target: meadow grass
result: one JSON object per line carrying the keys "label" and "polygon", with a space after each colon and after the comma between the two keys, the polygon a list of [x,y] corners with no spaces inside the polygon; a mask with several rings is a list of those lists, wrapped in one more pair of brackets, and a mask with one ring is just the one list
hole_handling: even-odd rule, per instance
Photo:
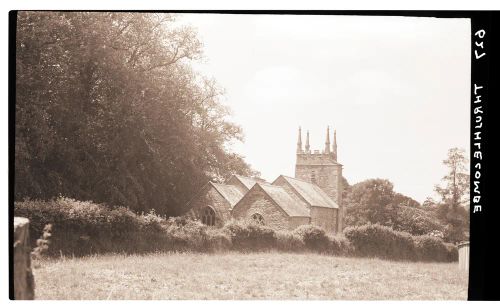
{"label": "meadow grass", "polygon": [[442,263],[398,262],[377,259],[336,257],[316,254],[296,254],[272,252],[247,254],[237,253],[208,254],[178,253],[163,253],[144,255],[104,255],[76,258],[64,258],[39,261],[40,266],[34,269],[36,287],[35,291],[36,299],[317,299],[366,300],[461,300],[467,299],[467,274],[459,270],[457,263]]}

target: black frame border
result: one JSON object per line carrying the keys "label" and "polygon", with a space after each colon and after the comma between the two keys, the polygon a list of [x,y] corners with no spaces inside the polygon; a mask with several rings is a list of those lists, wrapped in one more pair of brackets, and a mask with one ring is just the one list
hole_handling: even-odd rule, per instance
{"label": "black frame border", "polygon": [[[470,150],[471,173],[470,216],[470,256],[468,300],[500,300],[500,291],[497,287],[497,279],[498,260],[493,248],[496,240],[498,229],[494,224],[498,215],[498,207],[490,200],[488,191],[493,191],[493,182],[489,175],[491,155],[497,156],[486,151],[494,149],[489,142],[490,134],[493,128],[489,124],[495,119],[491,113],[496,105],[489,101],[499,101],[499,95],[498,60],[499,56],[498,37],[500,26],[498,11],[442,11],[420,10],[416,11],[386,10],[340,10],[334,11],[328,10],[87,10],[90,12],[98,12],[173,13],[228,14],[306,15],[335,15],[368,16],[425,17],[444,18],[469,18],[471,22],[471,73]],[[14,191],[14,171],[15,123],[16,69],[15,65],[16,51],[16,25],[17,11],[9,11],[9,45],[8,54],[9,58],[8,73],[8,123],[9,127],[8,148],[9,171],[8,202],[9,250],[9,298],[14,300],[13,275],[13,243]],[[474,100],[476,96],[474,92],[474,84],[481,86],[482,112],[481,140],[474,139],[475,127]],[[475,45],[476,41],[483,42],[485,55],[477,60],[474,53],[477,49],[480,55],[482,50]],[[479,181],[480,199],[478,203],[473,203],[474,196],[479,194],[474,191],[474,181]],[[481,160],[473,154],[478,149],[473,144],[481,141]],[[476,179],[474,168],[477,163],[481,163],[480,178]],[[485,30],[485,36],[481,40],[475,33],[480,30]],[[474,212],[475,205],[481,205],[481,211]],[[67,12],[81,12],[86,10],[59,10]],[[43,11],[56,11],[54,10],[39,10]]]}

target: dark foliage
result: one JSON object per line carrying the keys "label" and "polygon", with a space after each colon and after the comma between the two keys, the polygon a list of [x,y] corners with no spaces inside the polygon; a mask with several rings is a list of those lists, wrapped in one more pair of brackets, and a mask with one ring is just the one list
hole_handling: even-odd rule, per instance
{"label": "dark foliage", "polygon": [[201,45],[192,29],[178,26],[170,14],[147,14],[104,12],[19,12],[17,20],[16,59],[15,194],[16,201],[26,198],[48,199],[61,195],[83,200],[89,200],[128,207],[134,211],[147,211],[154,209],[161,214],[178,215],[191,194],[209,179],[221,179],[235,173],[246,175],[255,174],[241,157],[225,149],[227,142],[243,138],[241,129],[226,119],[228,111],[219,101],[221,91],[214,82],[192,72],[190,66],[192,61],[201,57]]}
{"label": "dark foliage", "polygon": [[320,252],[324,252],[328,251],[330,246],[330,242],[329,238],[323,229],[316,226],[310,225],[303,225],[299,227],[293,231],[301,238],[304,244],[307,249],[316,251]]}
{"label": "dark foliage", "polygon": [[345,228],[344,234],[354,247],[356,255],[371,257],[376,257],[397,260],[441,261],[444,262],[456,260],[457,248],[450,244],[443,242],[440,238],[422,235],[423,236],[412,236],[405,232],[398,232],[389,227],[383,226],[376,224],[367,224],[362,226]]}
{"label": "dark foliage", "polygon": [[418,235],[437,234],[443,236],[445,229],[439,219],[434,213],[430,213],[427,208],[422,206],[416,201],[411,198],[393,191],[393,186],[390,181],[383,179],[370,179],[351,186],[345,200],[347,211],[345,219],[347,226],[359,226],[367,224],[379,224],[393,228],[394,230],[406,232],[412,235]]}
{"label": "dark foliage", "polygon": [[407,233],[399,232],[395,231],[388,227],[370,224],[357,227],[352,227],[344,229],[344,234],[351,242],[355,248],[356,253],[362,256],[375,257],[398,260],[412,260],[416,259],[412,236]]}
{"label": "dark foliage", "polygon": [[225,225],[224,230],[229,232],[232,242],[233,249],[238,250],[249,251],[270,250],[276,246],[276,234],[273,229],[254,222],[233,221]]}
{"label": "dark foliage", "polygon": [[439,238],[424,236],[414,236],[379,225],[368,225],[346,229],[345,236],[328,236],[323,229],[310,225],[300,227],[293,231],[275,231],[271,228],[253,222],[233,221],[220,228],[208,227],[198,222],[183,217],[165,218],[157,215],[154,211],[144,214],[137,214],[123,207],[110,208],[104,205],[78,201],[66,198],[59,198],[51,201],[27,201],[15,203],[15,214],[30,219],[30,235],[33,247],[37,246],[37,237],[48,237],[45,225],[52,224],[50,242],[44,250],[49,256],[70,255],[80,256],[89,254],[116,253],[143,253],[160,251],[191,252],[217,252],[233,250],[243,252],[276,250],[290,252],[311,252],[344,256],[367,256],[398,260],[456,261],[458,256],[457,248],[450,244],[445,244]]}

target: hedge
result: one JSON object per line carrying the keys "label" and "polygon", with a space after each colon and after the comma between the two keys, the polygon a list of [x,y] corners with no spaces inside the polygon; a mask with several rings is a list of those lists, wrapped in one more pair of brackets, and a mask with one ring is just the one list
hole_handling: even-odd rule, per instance
{"label": "hedge", "polygon": [[145,214],[137,214],[124,207],[110,208],[104,205],[79,201],[67,198],[59,198],[49,201],[36,201],[28,200],[21,202],[16,202],[14,206],[14,215],[30,218],[30,235],[33,247],[38,237],[42,235],[43,229],[46,224],[53,224],[52,235],[48,251],[49,255],[57,255],[61,254],[78,256],[82,255],[115,252],[124,253],[139,253],[159,251],[200,251],[207,252],[228,249],[231,242],[230,237],[223,232],[211,229],[197,222],[180,218],[173,218],[167,219],[159,216],[152,212]]}
{"label": "hedge", "polygon": [[346,228],[343,233],[353,246],[356,255],[370,257],[376,257],[395,260],[422,261],[434,261],[447,262],[457,260],[458,254],[457,248],[453,245],[444,243],[440,238],[425,235],[419,236],[412,236],[407,233],[396,231],[389,227],[383,226],[376,224],[368,224],[361,226]]}
{"label": "hedge", "polygon": [[48,201],[26,200],[14,204],[14,215],[30,218],[30,234],[32,245],[36,246],[36,240],[42,235],[44,226],[49,223],[53,225],[48,255],[56,256],[60,254],[80,256],[89,254],[112,253],[138,253],[162,251],[167,252],[217,252],[234,250],[244,252],[266,251],[275,250],[289,252],[312,252],[326,254],[348,256],[365,256],[396,260],[447,261],[458,261],[458,252],[455,246],[443,243],[439,238],[427,236],[414,236],[379,225],[368,225],[346,229],[343,235],[329,235],[321,228],[311,225],[304,225],[292,231],[278,231],[252,222],[232,221],[221,228],[208,227],[199,222],[180,217],[167,219],[152,212],[144,214],[137,214],[126,208],[120,207],[111,208],[104,205],[70,199],[62,197]]}
{"label": "hedge", "polygon": [[254,222],[236,221],[233,220],[229,222],[224,226],[223,231],[228,232],[231,238],[232,246],[232,250],[249,251],[255,251],[270,250],[276,247],[276,241],[277,239],[275,231],[271,228],[260,225]]}

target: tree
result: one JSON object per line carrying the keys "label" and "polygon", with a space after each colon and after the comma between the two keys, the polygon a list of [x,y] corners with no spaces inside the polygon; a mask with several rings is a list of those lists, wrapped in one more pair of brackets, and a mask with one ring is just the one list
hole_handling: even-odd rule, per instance
{"label": "tree", "polygon": [[411,207],[416,208],[420,208],[421,206],[419,202],[413,199],[412,198],[399,193],[394,193],[394,203],[399,205]]}
{"label": "tree", "polygon": [[436,185],[434,190],[440,195],[442,203],[447,203],[453,206],[458,206],[467,202],[468,200],[467,196],[469,192],[469,182],[470,178],[467,167],[468,160],[465,155],[465,150],[457,148],[453,148],[448,151],[448,158],[442,162],[448,168],[448,172],[442,179],[444,186]]}
{"label": "tree", "polygon": [[219,101],[223,93],[215,81],[194,73],[190,67],[192,61],[202,57],[202,45],[191,28],[178,26],[172,14],[97,12],[19,12],[17,20],[16,55],[15,194],[16,201],[27,197],[45,199],[60,195],[86,200],[125,206],[137,211],[148,211],[153,208],[161,214],[176,215],[182,213],[183,203],[208,180],[236,173],[246,174],[252,171],[242,158],[227,150],[227,142],[243,140],[241,128],[228,120],[228,111]]}
{"label": "tree", "polygon": [[445,226],[445,239],[451,242],[458,242],[468,238],[469,226],[469,214],[467,210],[463,205],[468,202],[468,195],[470,186],[469,181],[470,177],[467,170],[467,166],[468,160],[463,149],[453,148],[448,151],[448,157],[442,163],[448,167],[448,172],[442,179],[444,186],[436,185],[434,190],[441,196],[441,202],[436,206],[435,211],[436,215]]}
{"label": "tree", "polygon": [[413,235],[434,234],[443,233],[443,227],[433,213],[426,211],[415,199],[393,191],[393,185],[389,180],[383,179],[370,179],[353,185],[347,195],[345,203],[347,208],[347,212],[345,219],[347,226],[358,226],[372,223],[391,227],[395,230],[408,232]]}
{"label": "tree", "polygon": [[351,186],[351,191],[346,198],[346,212],[345,221],[347,226],[361,225],[368,223],[376,223],[389,226],[392,224],[392,211],[394,208],[394,199],[393,184],[389,181],[385,179],[370,179]]}

